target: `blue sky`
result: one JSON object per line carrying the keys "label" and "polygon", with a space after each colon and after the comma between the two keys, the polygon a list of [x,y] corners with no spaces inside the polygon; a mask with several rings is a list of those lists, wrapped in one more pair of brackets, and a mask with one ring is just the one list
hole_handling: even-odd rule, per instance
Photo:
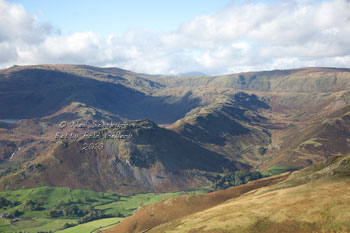
{"label": "blue sky", "polygon": [[21,3],[28,12],[36,15],[40,23],[50,23],[60,29],[63,34],[70,34],[79,31],[93,31],[104,36],[114,33],[123,33],[128,30],[145,28],[167,32],[175,30],[182,24],[199,15],[213,13],[227,6],[232,1],[228,0],[211,0],[207,1],[199,0],[182,0],[172,1],[150,0],[146,1],[142,0],[103,0],[99,1],[93,0],[34,0],[16,0],[11,2]]}
{"label": "blue sky", "polygon": [[336,67],[350,67],[350,0],[272,0],[230,1],[224,0],[160,1],[152,0],[148,1],[134,0],[128,1],[56,0],[0,0],[0,69],[16,65],[47,64],[84,64],[103,67],[117,67],[143,73],[158,74],[176,74],[196,71],[208,74],[222,74],[239,72],[319,66]]}

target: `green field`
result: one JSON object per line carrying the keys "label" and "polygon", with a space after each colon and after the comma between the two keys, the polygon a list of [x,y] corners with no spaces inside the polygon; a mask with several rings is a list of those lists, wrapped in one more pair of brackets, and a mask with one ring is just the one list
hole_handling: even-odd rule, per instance
{"label": "green field", "polygon": [[34,219],[22,220],[21,220],[12,224],[7,219],[7,224],[3,225],[0,226],[0,232],[17,232],[21,231],[26,232],[48,232],[53,230],[60,229],[64,224],[69,223],[75,223],[78,221],[71,219],[64,219],[36,218],[32,218]]}
{"label": "green field", "polygon": [[265,176],[271,176],[280,174],[286,172],[290,171],[297,170],[297,168],[292,166],[280,166],[274,165],[270,167],[266,170],[262,172],[261,173]]}
{"label": "green field", "polygon": [[[57,187],[46,187],[41,187],[24,189],[13,191],[4,191],[0,192],[0,197],[3,200],[0,204],[0,213],[5,214],[9,214],[17,211],[20,215],[12,219],[15,220],[11,224],[10,219],[0,219],[0,232],[17,232],[21,231],[30,232],[36,232],[40,231],[47,232],[61,230],[66,223],[73,224],[78,224],[79,216],[68,216],[68,215],[53,217],[50,215],[51,211],[59,206],[73,206],[82,211],[89,209],[93,209],[109,217],[81,224],[66,229],[61,232],[90,232],[96,228],[106,226],[119,221],[126,216],[132,215],[133,211],[141,206],[153,203],[163,199],[181,195],[185,195],[191,193],[205,193],[203,191],[164,193],[156,193],[138,194],[130,196],[119,196],[115,194],[98,192],[87,190],[73,190],[69,188]],[[11,204],[3,204],[8,202]]]}
{"label": "green field", "polygon": [[83,233],[95,231],[98,232],[98,230],[103,230],[107,229],[117,223],[124,219],[122,218],[107,218],[105,219],[97,220],[82,224],[81,224],[77,226],[68,228],[60,231],[57,231],[57,233]]}

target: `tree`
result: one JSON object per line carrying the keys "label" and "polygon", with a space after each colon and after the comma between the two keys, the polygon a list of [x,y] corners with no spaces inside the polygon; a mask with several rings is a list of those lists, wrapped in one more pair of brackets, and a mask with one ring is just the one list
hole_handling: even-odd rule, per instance
{"label": "tree", "polygon": [[14,210],[8,214],[7,217],[10,218],[14,218],[18,217],[23,214],[23,213],[17,210]]}

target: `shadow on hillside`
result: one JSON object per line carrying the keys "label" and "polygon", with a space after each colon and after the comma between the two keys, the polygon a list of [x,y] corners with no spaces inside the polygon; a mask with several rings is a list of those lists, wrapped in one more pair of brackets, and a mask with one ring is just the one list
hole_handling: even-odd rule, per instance
{"label": "shadow on hillside", "polygon": [[190,92],[180,99],[171,103],[170,97],[160,97],[148,96],[141,92],[124,86],[119,84],[104,82],[74,75],[62,72],[36,69],[27,69],[12,73],[7,77],[0,77],[0,112],[0,119],[23,119],[41,117],[54,113],[73,102],[80,102],[92,107],[103,109],[124,118],[133,119],[143,119],[147,118],[159,123],[171,123],[183,117],[190,110],[198,106],[199,102],[199,98],[191,98]]}

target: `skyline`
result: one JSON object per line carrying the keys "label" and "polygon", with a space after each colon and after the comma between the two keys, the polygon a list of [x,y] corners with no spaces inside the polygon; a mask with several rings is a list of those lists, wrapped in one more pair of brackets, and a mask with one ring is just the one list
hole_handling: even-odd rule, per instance
{"label": "skyline", "polygon": [[66,1],[61,1],[55,5],[42,0],[32,3],[26,0],[7,1],[0,0],[0,68],[6,68],[15,65],[46,64],[84,64],[104,67],[111,66],[149,74],[174,74],[190,72],[202,72],[208,74],[220,74],[250,71],[295,68],[313,66],[350,67],[350,0],[319,1],[214,1],[193,1],[189,3],[180,0],[170,5],[157,1],[123,3],[122,1],[104,1],[101,5],[87,0],[83,6],[81,0],[70,4]]}

